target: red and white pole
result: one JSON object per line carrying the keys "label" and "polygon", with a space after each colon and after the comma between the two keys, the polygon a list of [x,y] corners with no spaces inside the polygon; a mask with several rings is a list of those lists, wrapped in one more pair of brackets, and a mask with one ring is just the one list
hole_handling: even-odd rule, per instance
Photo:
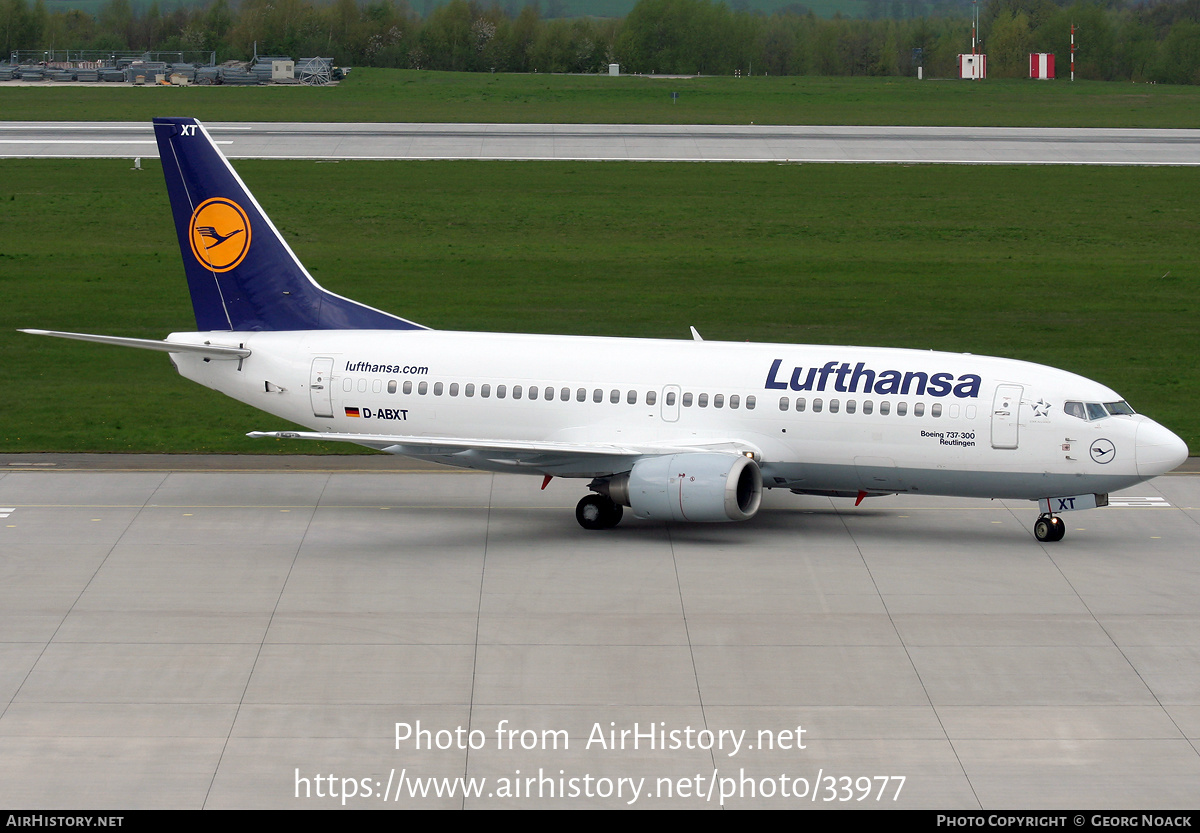
{"label": "red and white pole", "polygon": [[978,0],[973,0],[972,38],[972,54],[974,57],[977,53],[977,37],[978,15]]}
{"label": "red and white pole", "polygon": [[1075,38],[1076,27],[1072,21],[1071,28],[1070,57],[1070,80],[1073,81],[1075,73],[1075,53],[1076,49]]}

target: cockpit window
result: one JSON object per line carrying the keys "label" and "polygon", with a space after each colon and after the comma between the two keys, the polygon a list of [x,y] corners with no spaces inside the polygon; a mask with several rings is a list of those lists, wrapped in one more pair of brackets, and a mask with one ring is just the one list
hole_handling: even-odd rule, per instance
{"label": "cockpit window", "polygon": [[1093,421],[1105,418],[1111,415],[1132,415],[1136,412],[1124,401],[1107,403],[1068,401],[1064,403],[1064,412],[1069,415],[1087,421]]}

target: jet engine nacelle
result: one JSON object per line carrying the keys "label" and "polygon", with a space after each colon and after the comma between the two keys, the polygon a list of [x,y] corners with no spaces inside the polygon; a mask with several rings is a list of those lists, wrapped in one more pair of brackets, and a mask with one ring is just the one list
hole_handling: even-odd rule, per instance
{"label": "jet engine nacelle", "polygon": [[602,491],[617,503],[629,506],[637,517],[647,519],[705,522],[740,521],[753,517],[760,507],[763,487],[761,472],[754,460],[742,455],[695,452],[648,458],[638,461],[629,473],[611,478]]}

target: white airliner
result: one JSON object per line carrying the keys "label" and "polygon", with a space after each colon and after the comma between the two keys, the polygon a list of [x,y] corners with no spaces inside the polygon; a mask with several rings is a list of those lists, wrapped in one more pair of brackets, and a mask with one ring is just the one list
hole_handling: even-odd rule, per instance
{"label": "white airliner", "polygon": [[617,525],[625,505],[639,518],[693,521],[743,521],[759,510],[763,487],[854,499],[898,493],[1037,500],[1036,539],[1056,542],[1065,534],[1060,512],[1107,505],[1107,492],[1131,486],[1178,467],[1189,453],[1180,437],[1129,407],[1115,391],[1075,374],[1027,362],[962,354],[841,346],[732,343],[657,340],[434,331],[326,291],[314,282],[199,122],[189,118],[153,121],[199,331],[173,334],[161,341],[35,330],[25,332],[165,351],[181,375],[312,431],[254,432],[249,436],[344,441],[400,455],[480,470],[553,476],[591,479],[575,513],[582,527],[599,530]]}

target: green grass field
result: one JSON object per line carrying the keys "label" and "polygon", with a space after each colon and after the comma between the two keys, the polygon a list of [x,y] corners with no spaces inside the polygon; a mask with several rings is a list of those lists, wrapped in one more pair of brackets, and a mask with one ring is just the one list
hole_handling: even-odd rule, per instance
{"label": "green grass field", "polygon": [[[1110,385],[1200,450],[1200,371],[1196,364],[1200,170],[1159,168],[588,163],[246,161],[236,166],[315,276],[328,288],[438,328],[687,338],[690,324],[710,339],[904,346],[1011,356],[1067,368]],[[5,451],[313,452],[313,445],[248,440],[244,431],[284,427],[278,421],[178,378],[163,355],[20,335],[16,327],[40,327],[158,338],[194,326],[161,174],[152,160],[135,173],[126,161],[0,160],[0,348],[3,352],[0,440]]]}
{"label": "green grass field", "polygon": [[[728,77],[665,79],[630,77],[448,73],[359,68],[336,87],[207,87],[173,88],[99,84],[83,87],[0,85],[0,120],[98,120],[147,121],[157,115],[190,115],[208,121],[599,123],[925,125],[1200,128],[1200,86],[1181,86],[1061,81],[990,80],[983,82],[941,81],[900,78]],[[670,92],[681,94],[674,104]]]}

